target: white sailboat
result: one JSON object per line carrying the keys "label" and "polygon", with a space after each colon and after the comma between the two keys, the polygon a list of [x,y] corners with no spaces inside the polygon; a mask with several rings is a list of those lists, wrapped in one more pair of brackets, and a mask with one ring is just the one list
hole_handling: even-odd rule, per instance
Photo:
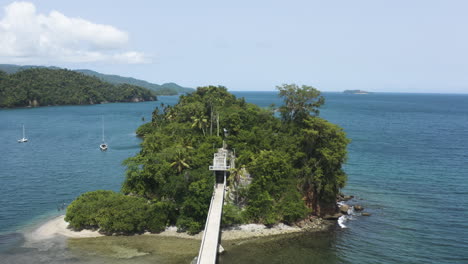
{"label": "white sailboat", "polygon": [[102,151],[106,151],[108,149],[108,145],[105,143],[104,132],[104,121],[102,116],[102,142],[99,147],[100,147],[101,152]]}
{"label": "white sailboat", "polygon": [[23,137],[17,141],[19,142],[17,143],[24,143],[28,141],[28,140],[25,136],[25,128],[23,123]]}

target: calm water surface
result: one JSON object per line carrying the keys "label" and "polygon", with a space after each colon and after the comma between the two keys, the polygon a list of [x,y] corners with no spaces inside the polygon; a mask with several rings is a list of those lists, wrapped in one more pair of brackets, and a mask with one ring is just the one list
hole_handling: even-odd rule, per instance
{"label": "calm water surface", "polygon": [[[352,142],[349,146],[349,160],[345,167],[349,180],[345,192],[357,196],[351,203],[360,203],[373,215],[369,217],[355,216],[346,222],[346,228],[325,233],[305,234],[298,236],[250,241],[233,246],[219,261],[223,263],[468,263],[468,155],[468,95],[391,94],[347,95],[339,93],[325,93],[327,103],[320,115],[344,128]],[[160,102],[108,104],[103,105],[51,107],[28,109],[0,110],[0,231],[0,260],[7,263],[138,263],[138,258],[123,260],[82,257],[70,251],[60,239],[39,245],[25,245],[23,234],[50,217],[64,213],[61,207],[83,192],[99,189],[119,190],[125,175],[122,161],[138,152],[140,140],[134,134],[135,129],[144,122],[140,119],[150,120],[152,110],[162,102],[172,104],[177,101],[177,97],[160,97]],[[274,92],[234,92],[250,102],[266,107],[274,103],[279,106],[281,102]],[[101,139],[101,116],[104,117],[109,150],[103,153],[98,150]],[[25,124],[28,143],[20,144],[15,141],[21,137],[21,123]]]}

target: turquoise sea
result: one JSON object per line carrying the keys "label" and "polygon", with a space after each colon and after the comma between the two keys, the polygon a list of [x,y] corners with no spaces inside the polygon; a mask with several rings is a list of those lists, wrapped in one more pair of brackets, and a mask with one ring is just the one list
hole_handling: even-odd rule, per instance
{"label": "turquoise sea", "polygon": [[[372,214],[369,218],[356,214],[343,223],[347,228],[337,227],[330,232],[299,235],[272,241],[267,239],[235,247],[220,258],[220,263],[468,263],[468,95],[379,93],[364,95],[353,95],[338,93],[324,93],[326,100],[321,116],[343,127],[352,142],[349,146],[349,158],[345,167],[349,180],[344,192],[356,196],[349,204],[362,204]],[[125,168],[121,165],[122,161],[138,152],[140,140],[134,134],[135,129],[143,123],[142,117],[149,121],[153,108],[161,103],[174,104],[178,97],[161,96],[157,102],[108,104],[87,106],[62,106],[27,109],[1,109],[0,115],[0,263],[102,263],[98,261],[84,260],[61,244],[51,244],[34,247],[25,243],[25,234],[39,224],[64,212],[63,208],[79,194],[95,189],[109,189],[118,191],[123,180]],[[276,92],[233,92],[238,96],[263,107],[282,104]],[[109,150],[103,153],[98,149],[101,139],[101,115],[104,119]],[[16,143],[21,136],[23,123],[29,143]],[[127,262],[138,263],[138,257]]]}

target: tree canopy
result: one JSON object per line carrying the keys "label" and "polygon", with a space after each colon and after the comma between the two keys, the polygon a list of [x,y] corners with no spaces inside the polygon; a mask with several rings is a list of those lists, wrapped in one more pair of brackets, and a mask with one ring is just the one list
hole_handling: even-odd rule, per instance
{"label": "tree canopy", "polygon": [[285,84],[276,87],[279,91],[279,96],[284,98],[284,104],[279,109],[282,117],[284,121],[302,122],[306,118],[312,114],[317,116],[319,113],[319,107],[324,104],[325,101],[323,96],[321,96],[319,91],[311,86],[307,86],[303,85],[300,87],[294,84]]}
{"label": "tree canopy", "polygon": [[156,100],[155,93],[145,88],[127,84],[114,85],[103,81],[95,77],[87,76],[83,74],[68,70],[60,69],[36,68],[32,68],[9,75],[0,71],[0,107],[15,107],[36,106],[59,105],[72,105],[95,104],[106,102],[130,102]]}
{"label": "tree canopy", "polygon": [[[137,133],[144,138],[141,151],[137,155],[126,160],[127,171],[121,192],[131,197],[138,197],[152,203],[163,203],[165,209],[158,219],[168,224],[175,224],[181,229],[193,233],[199,232],[204,226],[215,179],[208,168],[218,147],[222,146],[223,139],[230,150],[235,150],[237,169],[231,171],[229,191],[235,193],[235,199],[229,199],[223,214],[223,225],[254,222],[270,225],[280,222],[293,223],[312,214],[320,216],[336,212],[336,196],[345,183],[347,178],[341,166],[345,162],[348,140],[341,128],[319,117],[319,107],[325,102],[319,91],[309,86],[299,87],[294,84],[279,86],[280,94],[286,102],[280,109],[282,118],[277,118],[273,108],[263,109],[229,93],[225,87],[219,86],[200,87],[194,93],[181,96],[179,102],[173,106],[162,105],[153,111],[152,121],[140,127]],[[251,184],[240,183],[249,177]]]}

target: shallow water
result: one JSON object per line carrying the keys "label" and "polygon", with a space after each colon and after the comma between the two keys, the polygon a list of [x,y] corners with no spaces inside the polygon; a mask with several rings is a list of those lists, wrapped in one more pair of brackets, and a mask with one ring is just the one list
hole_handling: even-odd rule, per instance
{"label": "shallow water", "polygon": [[343,263],[338,254],[329,249],[335,247],[336,236],[340,234],[340,230],[325,232],[308,232],[259,238],[246,240],[230,241],[222,242],[223,246],[227,251],[219,257],[219,263],[299,263]]}
{"label": "shallow water", "polygon": [[[446,263],[468,263],[467,211],[468,197],[468,95],[393,94],[346,95],[338,93],[326,93],[327,104],[321,112],[322,116],[343,127],[352,141],[349,147],[349,159],[345,167],[350,179],[344,192],[357,196],[351,203],[361,203],[372,216],[368,217],[357,216],[345,223],[348,228],[325,233],[282,238],[278,240],[261,239],[230,246],[228,252],[219,260],[223,263]],[[132,103],[85,106],[48,107],[30,109],[0,110],[0,218],[0,258],[2,263],[128,263],[128,259],[92,255],[67,248],[66,240],[51,240],[43,245],[23,246],[24,240],[21,234],[37,223],[63,212],[60,208],[63,203],[67,203],[83,192],[99,189],[119,190],[124,177],[123,160],[137,152],[140,141],[133,132],[142,123],[141,116],[150,121],[151,112],[160,102]],[[280,100],[273,92],[236,92],[247,100],[266,107],[273,103],[280,105]],[[101,134],[101,116],[104,116],[109,151],[103,153],[98,150]],[[26,125],[26,135],[30,141],[24,144],[15,143],[21,135],[21,123]],[[129,259],[136,263],[144,263],[157,253]],[[176,97],[161,97],[161,102],[172,104],[176,101]],[[180,261],[170,257],[166,261]],[[152,263],[164,262],[159,259]]]}
{"label": "shallow water", "polygon": [[78,256],[81,263],[94,263],[97,261],[100,263],[139,263],[143,264],[158,263],[165,264],[186,263],[190,263],[198,253],[200,242],[199,240],[168,237],[142,236],[130,236],[126,237],[107,237],[80,239],[70,239],[68,242],[68,248],[74,255]]}

